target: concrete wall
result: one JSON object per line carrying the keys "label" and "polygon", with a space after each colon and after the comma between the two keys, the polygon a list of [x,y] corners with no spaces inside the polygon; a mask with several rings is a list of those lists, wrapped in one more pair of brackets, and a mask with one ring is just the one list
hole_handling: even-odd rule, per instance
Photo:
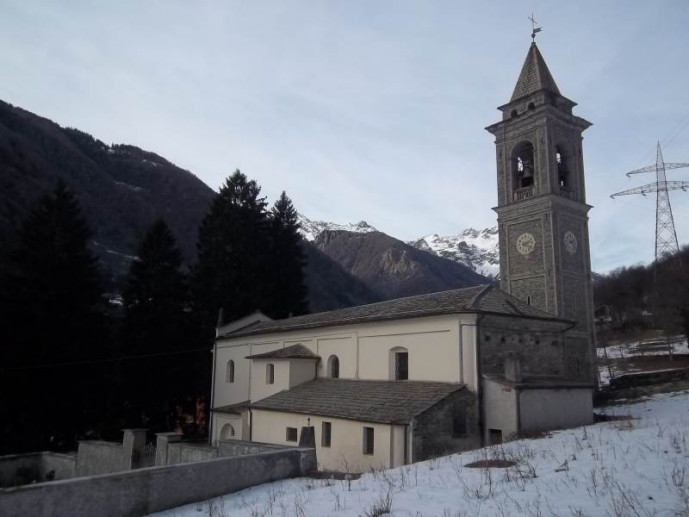
{"label": "concrete wall", "polygon": [[66,479],[74,477],[76,470],[76,454],[64,454],[45,451],[27,454],[8,455],[0,457],[0,487],[17,486],[30,483]]}
{"label": "concrete wall", "polygon": [[[315,429],[316,447],[319,470],[332,471],[366,472],[372,469],[384,469],[404,463],[404,449],[402,443],[391,449],[391,426],[387,424],[366,423],[357,421],[309,415],[304,415],[256,409],[252,411],[253,425],[252,439],[260,442],[284,445],[297,445],[286,440],[286,427],[293,427],[301,431],[301,427],[306,425],[308,418]],[[363,454],[363,427],[374,427],[374,455]],[[322,446],[322,422],[331,422],[331,447]],[[399,457],[391,457],[396,453]]]}
{"label": "concrete wall", "polygon": [[[465,450],[475,449],[481,446],[481,440],[476,395],[468,390],[462,390],[453,394],[420,415],[414,419],[412,441],[413,452],[412,461],[416,462]],[[454,416],[463,417],[466,427],[466,433],[454,435]]]}
{"label": "concrete wall", "polygon": [[483,385],[484,387],[482,395],[483,399],[484,425],[484,437],[485,443],[490,443],[489,438],[491,429],[500,430],[502,433],[503,440],[507,440],[516,435],[519,431],[518,425],[517,396],[517,391],[511,387],[505,386],[489,379],[484,379]]}
{"label": "concrete wall", "polygon": [[219,450],[206,444],[178,442],[176,443],[169,443],[167,447],[167,465],[172,465],[186,463],[201,462],[217,458]]}
{"label": "concrete wall", "polygon": [[221,457],[245,455],[279,450],[292,449],[292,447],[287,447],[279,445],[249,441],[235,440],[228,440],[226,441],[220,441],[218,445],[218,456]]}
{"label": "concrete wall", "polygon": [[521,432],[572,427],[591,424],[593,419],[592,391],[588,389],[530,389],[520,390],[519,396],[520,400]]}
{"label": "concrete wall", "polygon": [[129,470],[126,460],[124,456],[122,444],[112,442],[98,441],[80,441],[78,447],[76,471],[76,476],[91,476],[95,475]]}
{"label": "concrete wall", "polygon": [[313,449],[295,449],[251,455],[224,458],[198,463],[146,468],[127,472],[30,485],[0,490],[0,513],[3,517],[38,516],[97,515],[101,517],[123,517],[144,515],[215,497],[253,486],[281,479],[305,475],[315,469],[315,454]]}

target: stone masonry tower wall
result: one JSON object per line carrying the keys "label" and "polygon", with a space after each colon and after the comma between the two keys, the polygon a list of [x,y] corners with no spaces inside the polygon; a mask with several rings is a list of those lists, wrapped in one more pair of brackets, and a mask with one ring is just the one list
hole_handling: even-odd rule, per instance
{"label": "stone masonry tower wall", "polygon": [[532,43],[510,102],[500,107],[503,120],[486,128],[495,136],[498,184],[498,205],[495,209],[498,215],[501,289],[532,305],[564,319],[575,321],[576,325],[568,334],[565,355],[565,371],[572,377],[590,379],[594,338],[592,289],[588,231],[588,212],[591,207],[586,204],[582,143],[582,132],[592,124],[572,113],[575,103],[561,95],[536,45]]}

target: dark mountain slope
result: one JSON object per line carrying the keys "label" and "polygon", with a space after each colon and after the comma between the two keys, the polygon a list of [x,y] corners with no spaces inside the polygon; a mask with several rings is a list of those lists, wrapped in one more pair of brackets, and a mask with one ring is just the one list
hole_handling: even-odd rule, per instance
{"label": "dark mountain slope", "polygon": [[318,249],[337,262],[349,273],[360,280],[380,295],[383,300],[476,285],[490,282],[487,278],[456,262],[436,256],[408,245],[381,232],[357,233],[342,231],[323,231],[313,243]]}
{"label": "dark mountain slope", "polygon": [[169,224],[187,261],[195,258],[195,244],[198,225],[215,193],[194,175],[175,166],[161,157],[132,146],[120,145],[109,146],[87,134],[74,129],[63,128],[48,120],[0,101],[0,246],[4,246],[16,225],[23,219],[30,204],[43,192],[53,188],[58,179],[63,179],[77,195],[92,228],[95,250],[113,273],[119,274],[123,272],[139,238],[154,218],[163,217]]}
{"label": "dark mountain slope", "polygon": [[370,288],[361,280],[348,273],[342,266],[319,250],[314,245],[307,241],[302,241],[307,264],[306,273],[306,282],[308,287],[310,312],[319,312],[371,303],[383,300],[381,296]]}

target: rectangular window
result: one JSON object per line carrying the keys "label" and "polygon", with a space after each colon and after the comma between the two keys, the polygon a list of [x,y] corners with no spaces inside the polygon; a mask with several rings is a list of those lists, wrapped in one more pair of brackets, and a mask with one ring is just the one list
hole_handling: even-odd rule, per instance
{"label": "rectangular window", "polygon": [[269,384],[274,384],[274,365],[269,363],[266,367],[266,383]]}
{"label": "rectangular window", "polygon": [[489,429],[489,444],[493,445],[502,443],[502,431],[498,429]]}
{"label": "rectangular window", "polygon": [[330,422],[322,422],[321,443],[322,447],[331,447],[331,429],[332,427]]}
{"label": "rectangular window", "polygon": [[395,354],[395,376],[396,380],[408,380],[408,352],[399,352]]}
{"label": "rectangular window", "polygon": [[287,427],[286,430],[286,441],[291,442],[297,442],[298,440],[298,432],[297,428]]}
{"label": "rectangular window", "polygon": [[370,427],[363,427],[363,454],[368,455],[374,455],[374,428]]}

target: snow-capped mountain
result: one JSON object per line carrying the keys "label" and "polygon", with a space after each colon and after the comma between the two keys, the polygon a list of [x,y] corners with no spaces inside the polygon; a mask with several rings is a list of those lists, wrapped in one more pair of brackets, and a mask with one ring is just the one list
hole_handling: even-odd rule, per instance
{"label": "snow-capped mountain", "polygon": [[480,230],[476,230],[472,228],[467,229],[457,235],[441,236],[437,234],[432,234],[408,243],[416,248],[428,251],[442,257],[458,262],[483,275],[493,278],[497,278],[499,270],[498,227],[493,227]]}
{"label": "snow-capped mountain", "polygon": [[[492,278],[497,278],[499,270],[498,232],[496,227],[481,230],[467,229],[456,235],[442,236],[434,233],[406,243],[416,248],[459,263],[482,275]],[[302,214],[299,214],[300,232],[307,241],[314,241],[319,234],[326,230],[340,230],[358,233],[366,233],[378,231],[374,227],[365,222],[342,224],[311,220]]]}
{"label": "snow-capped mountain", "polygon": [[311,220],[302,214],[298,214],[300,227],[300,232],[307,241],[314,241],[317,236],[322,232],[326,230],[338,230],[359,233],[368,233],[377,231],[377,229],[369,225],[364,221],[353,223],[342,224],[320,221]]}

